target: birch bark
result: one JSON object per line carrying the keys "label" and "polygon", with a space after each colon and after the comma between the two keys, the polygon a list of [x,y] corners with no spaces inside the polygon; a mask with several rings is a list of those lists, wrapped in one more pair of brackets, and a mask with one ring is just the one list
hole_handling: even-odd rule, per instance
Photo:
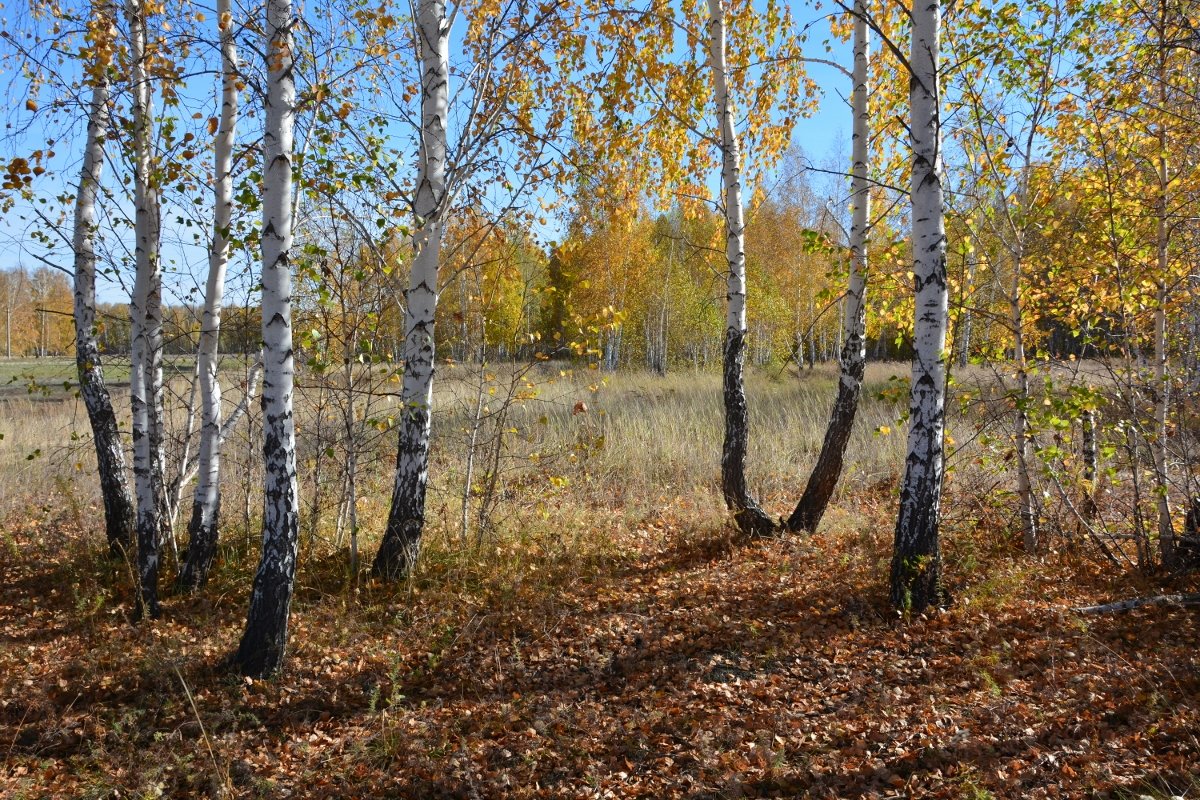
{"label": "birch bark", "polygon": [[417,184],[413,207],[416,218],[415,246],[405,315],[404,366],[401,399],[402,405],[397,459],[389,517],[385,534],[373,564],[373,573],[384,580],[407,578],[417,563],[425,517],[425,500],[428,472],[434,356],[434,324],[438,292],[438,271],[443,228],[442,212],[446,195],[447,119],[449,103],[449,31],[444,0],[419,0],[416,21],[422,61],[422,122]]}
{"label": "birch bark", "polygon": [[727,310],[723,360],[723,388],[725,427],[722,455],[722,489],[726,505],[742,533],[765,535],[775,530],[775,524],[750,495],[745,474],[745,467],[748,445],[748,411],[744,386],[744,368],[747,326],[744,238],[745,228],[741,190],[740,151],[728,86],[728,68],[726,55],[725,9],[723,0],[708,0],[710,45],[710,66],[713,74],[722,166],[722,192],[726,239],[727,281]]}
{"label": "birch bark", "polygon": [[203,586],[207,579],[217,544],[220,504],[220,457],[222,422],[222,394],[218,374],[220,329],[226,268],[229,260],[229,235],[232,216],[232,155],[236,132],[238,59],[234,35],[231,0],[217,0],[217,22],[221,45],[222,67],[221,111],[214,147],[214,221],[209,253],[209,266],[198,354],[198,372],[201,394],[201,435],[198,458],[198,482],[194,493],[187,552],[177,580],[180,590],[193,591]]}
{"label": "birch bark", "polygon": [[119,558],[133,545],[136,512],[125,474],[125,456],[110,395],[105,382],[99,345],[96,335],[96,267],[95,236],[97,228],[97,201],[110,119],[109,114],[110,87],[108,73],[112,43],[101,38],[111,23],[111,10],[99,1],[93,11],[91,44],[98,57],[88,70],[93,87],[83,161],[76,200],[73,237],[74,267],[74,315],[77,371],[81,396],[86,407],[93,435],[106,522],[106,536],[111,554]]}
{"label": "birch bark", "polygon": [[133,104],[133,122],[135,230],[135,279],[131,307],[132,336],[130,377],[135,490],[137,502],[136,522],[139,593],[138,616],[159,616],[157,585],[159,562],[158,544],[162,533],[165,507],[162,442],[162,356],[161,277],[159,258],[159,227],[160,203],[152,149],[153,102],[147,67],[146,9],[142,0],[126,0],[126,11],[129,31]]}
{"label": "birch bark", "polygon": [[245,632],[230,664],[237,672],[254,678],[274,674],[282,665],[288,637],[288,622],[295,578],[299,522],[293,405],[294,370],[291,322],[291,283],[289,252],[292,242],[293,202],[293,135],[296,99],[292,28],[294,23],[291,0],[268,0],[266,7],[266,55],[268,78],[264,128],[264,178],[262,251],[263,423],[264,491],[262,553],[253,584]]}
{"label": "birch bark", "polygon": [[941,8],[939,0],[924,0],[912,8],[912,40],[910,60],[910,134],[913,153],[911,184],[913,265],[915,298],[914,345],[908,448],[895,535],[891,575],[891,601],[895,607],[916,613],[942,599],[939,518],[944,466],[944,391],[946,374],[945,351],[948,314],[943,197],[940,169],[939,47]]}
{"label": "birch bark", "polygon": [[866,364],[865,319],[865,297],[868,262],[867,255],[871,211],[868,172],[870,127],[869,110],[869,83],[870,31],[866,21],[865,1],[856,0],[854,7],[853,125],[852,134],[852,178],[851,195],[853,207],[850,237],[850,268],[841,335],[840,374],[837,394],[821,450],[802,497],[786,524],[788,530],[815,532],[831,498],[842,470],[845,452],[855,421]]}

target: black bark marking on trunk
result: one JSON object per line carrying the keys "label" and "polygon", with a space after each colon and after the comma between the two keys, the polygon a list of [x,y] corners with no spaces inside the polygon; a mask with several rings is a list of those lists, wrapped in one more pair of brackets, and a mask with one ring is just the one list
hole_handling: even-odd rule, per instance
{"label": "black bark marking on trunk", "polygon": [[420,555],[420,545],[425,519],[425,503],[428,474],[428,442],[429,410],[417,405],[405,412],[400,433],[397,460],[397,481],[394,487],[386,530],[372,568],[372,574],[384,581],[402,580],[410,576]]}
{"label": "black bark marking on trunk", "polygon": [[158,543],[161,531],[160,519],[156,509],[139,509],[136,518],[137,540],[137,562],[139,586],[138,601],[135,611],[134,620],[140,620],[146,618],[157,619],[161,613],[158,595]]}
{"label": "black bark marking on trunk", "polygon": [[123,453],[116,417],[104,379],[99,351],[93,333],[80,330],[77,339],[77,370],[81,394],[89,417],[97,458],[98,472],[105,514],[106,534],[110,556],[123,559],[133,545],[136,520],[135,504],[126,481]]}
{"label": "black bark marking on trunk", "polygon": [[912,430],[910,434],[917,442],[907,457],[894,541],[890,599],[895,608],[917,614],[930,605],[942,606],[949,603],[950,598],[941,581],[940,522],[941,489],[944,473],[943,445],[944,409],[936,408],[930,414],[924,411],[931,406],[922,395],[938,395],[940,390],[927,370],[914,385],[911,410]]}
{"label": "black bark marking on trunk", "polygon": [[253,584],[246,628],[236,653],[230,658],[229,667],[240,674],[257,678],[267,677],[277,672],[283,664],[288,638],[288,623],[293,592],[298,545],[299,520],[295,496],[295,468],[283,443],[285,437],[281,429],[288,415],[282,414],[271,423],[272,428],[264,437],[264,460],[267,466],[268,486],[264,499],[263,553]]}
{"label": "black bark marking on trunk", "polygon": [[196,592],[207,583],[212,564],[215,558],[219,536],[220,498],[218,487],[217,499],[213,508],[212,519],[206,524],[203,518],[203,503],[194,502],[188,529],[188,544],[176,582],[177,591],[184,593]]}
{"label": "black bark marking on trunk", "polygon": [[786,529],[793,532],[815,532],[827,508],[843,469],[845,452],[855,423],[865,369],[865,359],[860,355],[863,347],[861,338],[856,335],[845,342],[842,355],[843,363],[848,365],[839,381],[837,395],[820,453],[800,501],[786,522]]}
{"label": "black bark marking on trunk", "polygon": [[743,380],[745,349],[745,333],[732,327],[727,329],[724,353],[723,391],[725,414],[725,434],[722,453],[722,489],[726,505],[731,512],[740,531],[750,536],[766,536],[776,532],[777,526],[750,495],[746,481],[745,468],[748,446],[748,410]]}

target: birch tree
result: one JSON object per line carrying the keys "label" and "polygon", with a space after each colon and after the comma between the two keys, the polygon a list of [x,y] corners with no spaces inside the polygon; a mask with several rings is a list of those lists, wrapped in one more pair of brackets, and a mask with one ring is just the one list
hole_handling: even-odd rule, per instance
{"label": "birch tree", "polygon": [[229,260],[233,194],[233,149],[236,132],[238,96],[238,62],[231,0],[217,0],[217,22],[221,53],[221,109],[214,145],[214,220],[208,259],[209,263],[197,365],[201,394],[201,434],[198,458],[198,476],[188,534],[189,540],[186,556],[178,577],[180,589],[193,590],[206,583],[216,548],[220,507],[220,453],[222,441],[222,393],[218,375],[220,327],[224,296],[225,275]]}
{"label": "birch tree", "polygon": [[291,321],[291,278],[289,254],[292,243],[293,138],[296,100],[292,27],[295,23],[290,0],[268,0],[266,7],[265,48],[267,67],[263,153],[264,158],[263,227],[262,231],[263,449],[265,478],[261,559],[253,582],[246,628],[231,665],[246,676],[261,677],[275,673],[283,663],[288,633],[288,623],[296,568],[299,517],[293,408],[294,369]]}
{"label": "birch tree", "polygon": [[92,58],[85,68],[86,80],[92,84],[83,161],[76,196],[73,234],[74,278],[74,311],[76,362],[80,393],[87,411],[92,431],[106,522],[106,535],[111,554],[123,555],[133,543],[135,511],[125,472],[125,456],[112,403],[105,380],[96,330],[96,263],[97,202],[105,154],[105,142],[109,134],[110,72],[113,57],[112,10],[105,2],[95,2],[86,37]]}
{"label": "birch tree", "polygon": [[414,248],[404,326],[404,371],[400,401],[402,405],[398,449],[392,497],[386,530],[372,567],[374,574],[388,580],[407,576],[416,564],[424,522],[431,426],[432,389],[434,374],[434,328],[438,289],[438,270],[443,228],[442,216],[447,196],[446,167],[449,96],[449,27],[444,0],[418,0],[416,23],[421,60],[421,132],[418,159],[418,173],[413,205],[415,219]]}
{"label": "birch tree", "polygon": [[939,530],[944,461],[946,355],[945,350],[948,319],[948,297],[941,160],[940,72],[939,57],[941,9],[940,0],[926,0],[913,6],[909,66],[910,137],[912,152],[912,170],[910,190],[915,307],[909,431],[905,474],[902,482],[891,569],[891,601],[895,607],[916,612],[943,600]]}
{"label": "birch tree", "polygon": [[853,11],[852,140],[850,267],[843,317],[842,346],[839,358],[840,371],[837,394],[820,453],[801,498],[786,524],[787,530],[815,532],[821,520],[841,474],[845,452],[852,431],[860,397],[866,362],[865,319],[865,297],[867,274],[867,246],[871,224],[870,184],[868,174],[870,139],[870,34],[865,0],[856,0]]}
{"label": "birch tree", "polygon": [[744,382],[747,324],[746,301],[746,262],[744,244],[745,225],[741,181],[741,157],[727,75],[725,18],[724,0],[708,0],[710,63],[714,85],[714,101],[719,123],[719,144],[721,159],[722,214],[725,224],[727,275],[727,302],[725,336],[723,348],[723,395],[725,422],[722,455],[722,490],[727,508],[733,513],[739,529],[746,533],[761,535],[773,531],[775,524],[750,494],[745,475],[749,422]]}
{"label": "birch tree", "polygon": [[163,527],[165,499],[163,482],[162,431],[162,341],[159,194],[155,172],[152,134],[154,112],[147,53],[147,7],[143,0],[126,0],[126,16],[129,30],[132,91],[132,143],[134,162],[135,249],[135,282],[130,306],[132,326],[130,382],[136,499],[137,565],[139,588],[139,615],[159,616],[157,589],[159,561],[158,546]]}
{"label": "birch tree", "polygon": [[1154,363],[1153,388],[1155,407],[1152,449],[1156,481],[1158,529],[1160,554],[1163,565],[1169,568],[1176,566],[1176,545],[1170,498],[1169,429],[1171,383],[1168,373],[1169,356],[1167,311],[1169,300],[1171,268],[1172,207],[1175,179],[1172,173],[1176,168],[1170,160],[1173,145],[1171,133],[1171,73],[1173,69],[1173,16],[1181,10],[1170,6],[1169,0],[1159,0],[1149,26],[1155,38],[1154,79],[1157,92],[1158,123],[1154,132],[1157,148],[1155,170],[1157,181],[1155,248],[1156,273],[1154,281],[1155,299],[1153,350]]}

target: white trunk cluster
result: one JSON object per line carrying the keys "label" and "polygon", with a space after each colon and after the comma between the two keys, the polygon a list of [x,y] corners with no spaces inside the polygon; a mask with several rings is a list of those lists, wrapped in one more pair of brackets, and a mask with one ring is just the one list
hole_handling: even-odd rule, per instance
{"label": "white trunk cluster", "polygon": [[221,107],[214,147],[214,221],[209,253],[209,267],[197,360],[201,397],[201,434],[198,457],[198,480],[194,494],[187,555],[179,576],[180,588],[187,590],[198,588],[207,580],[217,541],[220,503],[220,454],[222,434],[222,396],[219,378],[219,342],[225,280],[230,248],[229,237],[232,218],[233,186],[232,169],[238,105],[238,63],[231,0],[217,0],[217,22],[222,56]]}
{"label": "white trunk cluster", "polygon": [[160,242],[160,199],[153,152],[153,102],[147,63],[146,9],[142,0],[126,0],[126,13],[129,31],[133,109],[134,193],[135,215],[135,279],[131,305],[132,336],[130,377],[135,490],[137,502],[136,519],[140,615],[158,616],[157,583],[159,563],[158,547],[163,525],[165,502],[162,414],[162,343]]}
{"label": "white trunk cluster", "polygon": [[267,89],[263,143],[264,165],[262,252],[263,422],[264,490],[262,552],[252,589],[246,629],[232,663],[242,674],[260,677],[276,672],[284,660],[297,557],[299,514],[293,409],[294,369],[291,322],[291,280],[289,254],[292,243],[293,205],[293,139],[296,99],[292,27],[294,23],[290,0],[267,0],[265,38]]}
{"label": "white trunk cluster", "polygon": [[373,573],[388,580],[406,577],[416,564],[424,522],[431,427],[432,390],[435,368],[434,322],[438,296],[438,276],[446,196],[447,127],[449,104],[449,28],[444,0],[419,0],[416,22],[422,69],[422,120],[416,189],[413,206],[415,216],[414,251],[405,315],[404,364],[398,453],[390,511],[384,538],[373,564]]}
{"label": "white trunk cluster", "polygon": [[910,133],[913,157],[911,183],[912,246],[915,299],[914,338],[908,449],[895,536],[891,576],[891,600],[896,607],[916,612],[942,600],[939,519],[944,466],[944,396],[946,376],[945,350],[948,314],[943,197],[940,163],[939,57],[941,10],[938,0],[926,0],[913,6],[910,64]]}
{"label": "white trunk cluster", "polygon": [[745,228],[741,181],[740,148],[729,91],[726,49],[725,11],[723,0],[708,0],[710,61],[714,84],[714,99],[718,116],[723,208],[726,238],[727,280],[727,311],[724,349],[723,388],[725,428],[722,456],[722,489],[727,508],[732,512],[742,532],[759,535],[774,531],[775,525],[750,495],[745,474],[748,445],[748,411],[744,385],[744,368],[747,326],[747,303],[744,240]]}

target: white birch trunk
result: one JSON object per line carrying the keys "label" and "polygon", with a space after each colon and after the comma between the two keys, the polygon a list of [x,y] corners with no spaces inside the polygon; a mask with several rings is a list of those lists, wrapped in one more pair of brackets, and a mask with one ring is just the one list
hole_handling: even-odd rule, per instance
{"label": "white birch trunk", "polygon": [[[1024,550],[1028,553],[1035,553],[1039,546],[1038,514],[1033,492],[1030,469],[1033,456],[1029,422],[1030,384],[1024,334],[1024,319],[1021,298],[1023,269],[1024,229],[1015,231],[1013,270],[1010,299],[1010,321],[1013,331],[1014,361],[1017,379],[1016,409],[1014,423],[1014,443],[1017,471],[1017,494],[1023,537]],[[1028,180],[1028,166],[1023,179],[1023,186]],[[1024,189],[1021,193],[1023,207],[1025,194]]]}
{"label": "white birch trunk", "polygon": [[895,535],[891,577],[891,601],[895,607],[916,612],[943,599],[939,534],[940,501],[944,471],[944,395],[946,374],[945,353],[948,313],[943,195],[940,171],[939,47],[941,8],[939,0],[925,0],[912,8],[912,43],[910,59],[910,132],[913,154],[911,185],[913,266],[915,297],[914,346],[908,450]]}
{"label": "white birch trunk", "polygon": [[231,0],[217,0],[217,22],[221,45],[222,69],[221,109],[214,149],[214,221],[209,253],[209,268],[197,360],[201,397],[201,435],[198,460],[198,482],[194,493],[187,551],[178,579],[179,589],[192,592],[205,584],[216,551],[220,505],[220,457],[222,418],[222,394],[218,375],[219,359],[219,339],[226,268],[229,260],[229,235],[232,216],[233,181],[232,176],[233,148],[236,134],[238,62],[234,32]]}
{"label": "white birch trunk", "polygon": [[[107,71],[109,64],[105,62],[87,66],[93,86],[84,154],[76,200],[73,237],[74,267],[74,314],[77,371],[81,396],[87,410],[92,431],[105,514],[107,539],[111,554],[121,557],[134,542],[135,506],[126,481],[125,453],[120,438],[116,417],[105,381],[96,330],[96,265],[95,238],[97,227],[96,205],[105,153],[105,140],[108,134],[110,89]],[[98,2],[93,9],[95,31],[106,30],[110,24],[111,9]]]}
{"label": "white birch trunk", "polygon": [[726,50],[725,11],[723,0],[709,0],[710,66],[713,74],[715,103],[718,116],[722,172],[722,192],[726,233],[727,283],[727,311],[724,350],[723,384],[725,430],[722,454],[722,488],[727,508],[733,513],[739,529],[745,533],[760,535],[772,532],[776,526],[750,495],[745,476],[745,468],[748,445],[748,412],[744,384],[747,317],[744,239],[745,225],[741,190],[740,151],[728,85]]}
{"label": "white birch trunk", "polygon": [[434,329],[446,185],[447,125],[449,101],[449,31],[444,0],[419,0],[417,7],[417,31],[422,67],[422,125],[416,191],[413,207],[416,218],[415,247],[406,307],[401,421],[393,493],[386,531],[373,565],[373,574],[388,581],[409,576],[417,561],[424,523],[431,426],[432,389],[434,374]]}
{"label": "white birch trunk", "polygon": [[865,315],[865,298],[868,263],[867,246],[871,223],[870,186],[868,174],[870,128],[869,86],[870,30],[867,24],[865,0],[856,0],[854,8],[854,38],[852,156],[851,200],[853,205],[850,238],[850,269],[841,330],[840,373],[837,395],[821,450],[801,499],[786,524],[789,530],[815,532],[831,498],[842,470],[845,452],[855,421],[866,364]]}
{"label": "white birch trunk", "polygon": [[294,369],[291,322],[291,282],[289,253],[292,243],[293,135],[296,99],[292,27],[294,23],[291,0],[267,0],[265,37],[268,80],[264,127],[264,181],[262,247],[263,425],[264,491],[262,551],[251,594],[246,628],[231,665],[245,676],[262,677],[276,672],[282,664],[286,647],[297,556],[299,520],[293,406]]}
{"label": "white birch trunk", "polygon": [[133,109],[133,138],[135,177],[135,279],[131,307],[132,335],[130,376],[135,489],[137,502],[137,561],[139,584],[139,616],[159,614],[157,587],[159,560],[158,546],[162,531],[165,507],[162,442],[161,279],[159,256],[159,199],[152,148],[153,103],[147,68],[146,39],[146,13],[142,0],[126,0],[126,11],[129,29]]}

